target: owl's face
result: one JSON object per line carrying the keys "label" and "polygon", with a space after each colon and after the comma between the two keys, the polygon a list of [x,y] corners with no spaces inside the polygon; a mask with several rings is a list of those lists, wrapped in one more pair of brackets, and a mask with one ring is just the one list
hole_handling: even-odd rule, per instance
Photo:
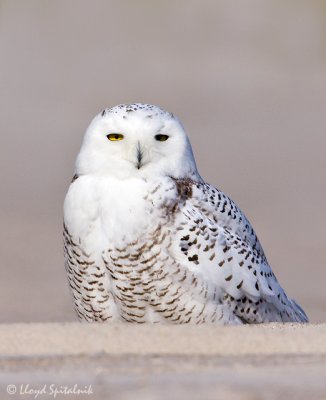
{"label": "owl's face", "polygon": [[188,138],[180,122],[171,114],[155,106],[139,104],[117,106],[109,110],[105,110],[94,118],[87,131],[77,160],[76,167],[78,174],[105,174],[124,179],[134,177],[148,178],[154,176],[171,176],[176,178],[193,177],[197,176],[196,166]]}

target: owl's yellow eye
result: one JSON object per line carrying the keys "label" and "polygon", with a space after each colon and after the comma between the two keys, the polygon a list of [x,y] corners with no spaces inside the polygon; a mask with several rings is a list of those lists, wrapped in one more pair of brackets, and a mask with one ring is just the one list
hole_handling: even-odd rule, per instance
{"label": "owl's yellow eye", "polygon": [[110,133],[112,134],[108,134],[107,137],[110,141],[119,141],[123,139],[124,138],[123,134],[117,133]]}
{"label": "owl's yellow eye", "polygon": [[161,134],[157,134],[156,136],[155,134],[155,139],[158,141],[165,141],[170,137],[167,135]]}

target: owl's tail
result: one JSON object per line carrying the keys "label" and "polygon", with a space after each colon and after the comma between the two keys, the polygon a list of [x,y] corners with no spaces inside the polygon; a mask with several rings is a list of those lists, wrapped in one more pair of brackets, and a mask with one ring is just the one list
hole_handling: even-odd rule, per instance
{"label": "owl's tail", "polygon": [[289,299],[292,305],[292,307],[294,314],[295,320],[294,322],[308,323],[309,321],[309,320],[306,314],[302,308],[292,299]]}

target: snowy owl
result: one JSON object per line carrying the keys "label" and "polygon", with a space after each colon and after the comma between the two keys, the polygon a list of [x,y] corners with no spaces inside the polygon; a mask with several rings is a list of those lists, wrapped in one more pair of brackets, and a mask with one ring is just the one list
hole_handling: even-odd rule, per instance
{"label": "snowy owl", "polygon": [[179,120],[172,114],[152,105],[142,104],[128,104],[106,109],[94,118],[86,132],[76,163],[75,174],[65,199],[64,208],[64,241],[65,265],[76,311],[82,321],[117,321],[185,324],[190,323],[237,324],[282,321],[308,322],[307,316],[298,304],[287,296],[270,268],[260,243],[248,220],[235,203],[222,192],[204,181],[198,173],[189,140]]}

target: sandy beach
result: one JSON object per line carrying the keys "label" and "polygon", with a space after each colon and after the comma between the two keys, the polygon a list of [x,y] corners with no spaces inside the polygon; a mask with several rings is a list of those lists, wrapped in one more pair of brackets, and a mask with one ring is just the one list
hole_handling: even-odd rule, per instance
{"label": "sandy beach", "polygon": [[[1,398],[22,399],[28,392],[44,389],[39,398],[51,398],[51,391],[68,389],[91,390],[91,394],[60,394],[57,398],[71,397],[82,399],[154,400],[167,399],[239,399],[243,400],[256,399],[326,399],[326,325],[273,324],[269,325],[234,327],[194,326],[163,326],[151,325],[139,326],[124,324],[109,325],[68,323],[70,324],[16,324],[0,326],[0,369]],[[9,384],[11,392],[16,387],[16,394],[5,393]]]}

